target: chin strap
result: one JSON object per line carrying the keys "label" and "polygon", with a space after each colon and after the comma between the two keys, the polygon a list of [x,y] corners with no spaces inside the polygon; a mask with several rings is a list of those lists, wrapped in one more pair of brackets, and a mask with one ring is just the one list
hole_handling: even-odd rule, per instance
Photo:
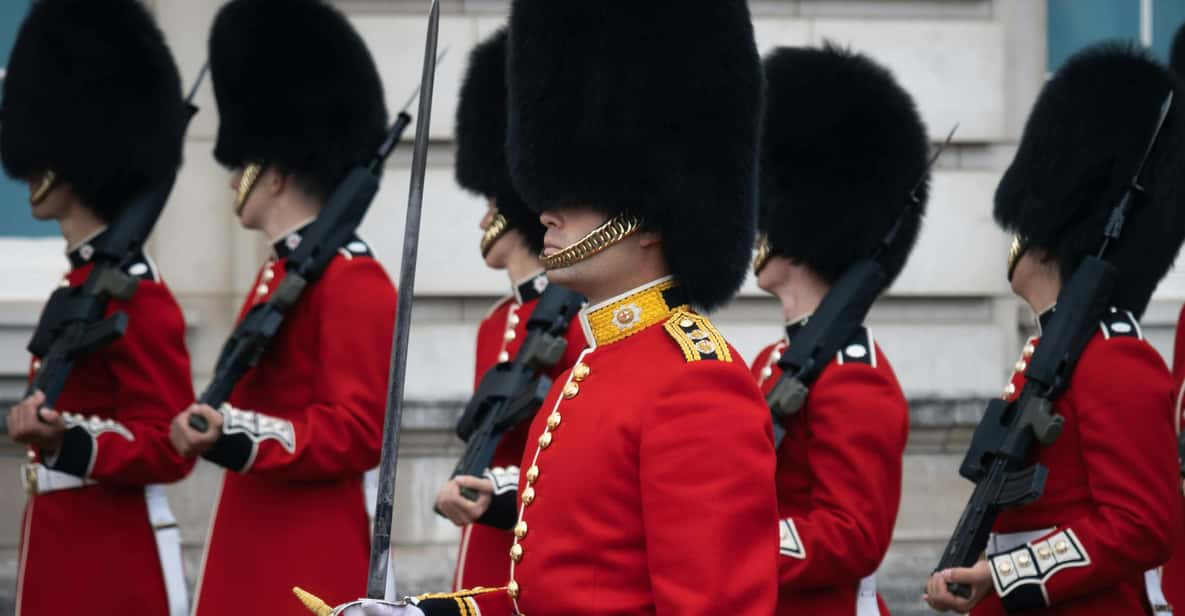
{"label": "chin strap", "polygon": [[540,261],[546,270],[554,270],[568,267],[585,260],[599,253],[633,234],[641,228],[641,220],[635,216],[622,213],[611,218],[575,243],[551,255],[541,256]]}
{"label": "chin strap", "polygon": [[496,242],[511,228],[505,216],[495,209],[493,217],[490,224],[485,231],[482,237],[480,245],[480,249],[482,257],[486,257]]}

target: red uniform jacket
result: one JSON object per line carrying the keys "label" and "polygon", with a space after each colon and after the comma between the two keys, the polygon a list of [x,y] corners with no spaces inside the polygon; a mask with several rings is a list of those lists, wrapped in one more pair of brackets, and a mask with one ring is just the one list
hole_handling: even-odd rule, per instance
{"label": "red uniform jacket", "polygon": [[[781,538],[778,614],[857,615],[858,590],[862,579],[876,572],[889,547],[901,497],[902,468],[909,423],[908,405],[892,368],[863,327],[818,377],[802,409],[786,421],[787,433],[778,451],[777,482]],[[768,394],[782,374],[776,364],[787,347],[786,339],[764,349],[756,358],[751,369],[763,392]],[[877,604],[882,614],[889,612],[879,596],[864,599]],[[805,323],[800,321],[787,327],[787,340]]]}
{"label": "red uniform jacket", "polygon": [[[180,308],[148,259],[141,256],[124,269],[141,280],[130,301],[111,300],[106,314],[122,311],[129,316],[127,332],[109,345],[77,361],[56,404],[70,427],[56,456],[36,460],[53,469],[96,482],[92,485],[31,496],[26,506],[21,539],[16,613],[25,616],[67,614],[125,615],[132,605],[137,613],[153,616],[169,614],[162,572],[145,498],[145,485],[180,480],[194,464],[176,454],[167,437],[172,418],[193,399],[189,360],[184,341],[184,322]],[[70,253],[72,268],[62,283],[79,287],[90,273],[93,249],[88,241]]]}
{"label": "red uniform jacket", "polygon": [[[1066,420],[1059,440],[1037,452],[1035,460],[1050,469],[1043,496],[1029,505],[1001,513],[993,529],[995,533],[1037,532],[1038,536],[1014,547],[989,548],[987,555],[996,588],[974,611],[977,616],[1036,609],[1048,614],[1148,614],[1143,572],[1167,561],[1175,535],[1173,524],[1179,524],[1183,514],[1176,469],[1172,417],[1172,379],[1160,355],[1143,339],[1137,322],[1128,312],[1111,309],[1081,356],[1068,390],[1055,402],[1054,410]],[[1023,371],[1039,340],[1034,337],[1027,346],[1003,395],[1008,399],[1019,395],[1024,383]]]}
{"label": "red uniform jacket", "polygon": [[[1177,532],[1173,556],[1162,568],[1162,588],[1168,602],[1178,610],[1185,610],[1185,516],[1177,520],[1174,527]],[[1175,433],[1180,440],[1185,423],[1185,370],[1185,307],[1183,307],[1178,323],[1176,334],[1173,359],[1174,405]],[[1178,483],[1185,495],[1185,477],[1180,477]]]}
{"label": "red uniform jacket", "polygon": [[776,606],[777,540],[771,529],[777,520],[777,502],[773,490],[775,462],[768,412],[750,375],[736,353],[705,318],[689,311],[679,289],[664,279],[582,311],[581,318],[591,346],[554,387],[531,426],[519,495],[521,503],[505,591],[478,596],[481,614],[639,615],[772,614]]}
{"label": "red uniform jacket", "polygon": [[[508,361],[516,355],[525,338],[528,319],[548,283],[545,273],[541,272],[515,286],[513,293],[496,304],[479,326],[476,345],[475,390],[485,372],[497,364]],[[505,584],[507,576],[507,554],[513,542],[511,530],[480,522],[463,528],[454,581],[454,589],[499,586]],[[519,477],[519,462],[522,457],[530,422],[524,422],[505,434],[496,449],[491,468],[486,474],[495,482],[496,499],[509,499],[512,510],[516,500]],[[573,364],[586,345],[582,329],[577,319],[573,319],[567,335],[568,344],[564,356],[547,374],[554,379]]]}
{"label": "red uniform jacket", "polygon": [[[396,291],[384,270],[361,240],[354,239],[333,259],[321,278],[310,286],[290,312],[278,336],[256,366],[237,385],[224,412],[223,436],[206,457],[227,468],[206,548],[195,613],[199,616],[234,614],[280,614],[293,612],[291,586],[315,587],[337,603],[364,595],[369,553],[369,526],[362,482],[363,473],[378,464],[396,299]],[[264,265],[242,311],[268,299],[284,275],[284,258],[301,241],[298,230],[275,244],[275,256]]]}

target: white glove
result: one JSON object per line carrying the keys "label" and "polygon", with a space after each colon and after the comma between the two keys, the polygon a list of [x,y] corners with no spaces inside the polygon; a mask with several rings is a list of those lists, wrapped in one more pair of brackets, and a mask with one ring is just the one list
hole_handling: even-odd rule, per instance
{"label": "white glove", "polygon": [[423,612],[417,607],[403,602],[392,602],[370,599],[362,599],[336,607],[333,614],[337,616],[424,616]]}

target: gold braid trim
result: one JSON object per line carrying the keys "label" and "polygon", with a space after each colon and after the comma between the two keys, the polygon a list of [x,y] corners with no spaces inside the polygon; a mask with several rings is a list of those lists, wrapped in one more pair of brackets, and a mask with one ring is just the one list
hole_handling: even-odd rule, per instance
{"label": "gold braid trim", "polygon": [[641,228],[641,219],[624,213],[613,217],[589,233],[577,242],[551,255],[539,257],[545,269],[552,270],[565,268],[585,260],[599,253],[633,234]]}
{"label": "gold braid trim", "polygon": [[756,255],[753,262],[753,267],[754,275],[759,275],[761,271],[768,263],[773,254],[772,246],[769,241],[767,235],[763,234],[760,239],[758,246]]}
{"label": "gold braid trim", "polygon": [[240,214],[248,199],[251,192],[255,186],[263,169],[263,165],[259,163],[249,163],[243,170],[238,187],[235,203],[235,214]]}
{"label": "gold braid trim", "polygon": [[317,616],[329,616],[333,613],[333,608],[317,597],[298,587],[293,587],[292,591],[298,599],[309,611]]}
{"label": "gold braid trim", "polygon": [[505,591],[508,587],[479,587],[448,593],[428,593],[414,597],[416,600],[441,599],[449,599],[464,598],[497,592]]}
{"label": "gold braid trim", "polygon": [[480,247],[481,254],[483,258],[488,255],[493,246],[506,232],[510,230],[510,226],[505,216],[496,210],[489,226],[485,231],[481,240]]}

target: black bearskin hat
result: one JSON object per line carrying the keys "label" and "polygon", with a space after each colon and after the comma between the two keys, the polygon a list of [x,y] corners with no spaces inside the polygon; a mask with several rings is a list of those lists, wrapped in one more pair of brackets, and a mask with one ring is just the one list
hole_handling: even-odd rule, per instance
{"label": "black bearskin hat", "polygon": [[253,162],[272,165],[284,173],[292,174],[308,193],[324,199],[351,168],[370,160],[384,137],[387,118],[381,81],[369,50],[343,14],[323,0],[232,0],[218,12],[209,40],[211,74],[221,120],[213,156],[222,164],[232,168]]}
{"label": "black bearskin hat", "polygon": [[457,181],[463,187],[475,193],[496,199],[499,212],[506,218],[511,228],[518,230],[535,253],[543,249],[543,239],[546,229],[539,220],[539,216],[528,208],[512,185],[505,155],[506,113],[506,94],[505,69],[508,33],[502,28],[475,48],[470,55],[468,69],[461,88],[456,118],[456,131],[457,149],[455,171]]}
{"label": "black bearskin hat", "polygon": [[34,2],[18,34],[7,69],[0,112],[0,158],[9,177],[33,180],[50,170],[102,219],[111,221],[133,196],[171,178],[181,163],[183,135],[187,117],[177,67],[158,27],[137,0],[41,0]]}
{"label": "black bearskin hat", "polygon": [[[896,81],[889,71],[866,56],[827,44],[822,48],[778,48],[765,61],[767,93],[761,157],[761,230],[766,233],[774,253],[805,265],[832,283],[856,262],[870,257],[899,218],[903,221],[893,245],[880,257],[890,285],[902,270],[918,235],[927,194],[928,136],[911,96]],[[918,208],[908,208],[911,191],[920,183]]]}
{"label": "black bearskin hat", "polygon": [[1172,42],[1169,58],[1169,65],[1173,72],[1180,77],[1185,78],[1185,26],[1181,26],[1177,31]]}
{"label": "black bearskin hat", "polygon": [[1141,50],[1125,44],[1108,43],[1091,47],[1075,55],[1045,84],[1028,118],[1017,154],[996,190],[994,216],[1000,226],[1021,236],[1031,248],[1039,249],[1058,265],[1063,281],[1070,277],[1085,256],[1098,252],[1109,215],[1124,193],[1147,146],[1164,99],[1171,90],[1175,99],[1157,142],[1139,179],[1147,192],[1138,196],[1119,240],[1111,243],[1105,256],[1120,272],[1111,304],[1141,315],[1158,283],[1170,267],[1185,236],[1185,93],[1180,81]]}
{"label": "black bearskin hat", "polygon": [[762,104],[762,75],[749,11],[745,0],[718,0],[689,7],[681,0],[652,0],[645,2],[558,2],[554,0],[513,0],[511,11],[508,69],[509,103],[507,154],[514,183],[530,207],[540,211],[570,205],[592,206],[611,216],[625,211],[641,218],[645,228],[660,233],[668,267],[695,305],[709,310],[728,301],[746,277],[755,231],[757,187],[757,152]]}

